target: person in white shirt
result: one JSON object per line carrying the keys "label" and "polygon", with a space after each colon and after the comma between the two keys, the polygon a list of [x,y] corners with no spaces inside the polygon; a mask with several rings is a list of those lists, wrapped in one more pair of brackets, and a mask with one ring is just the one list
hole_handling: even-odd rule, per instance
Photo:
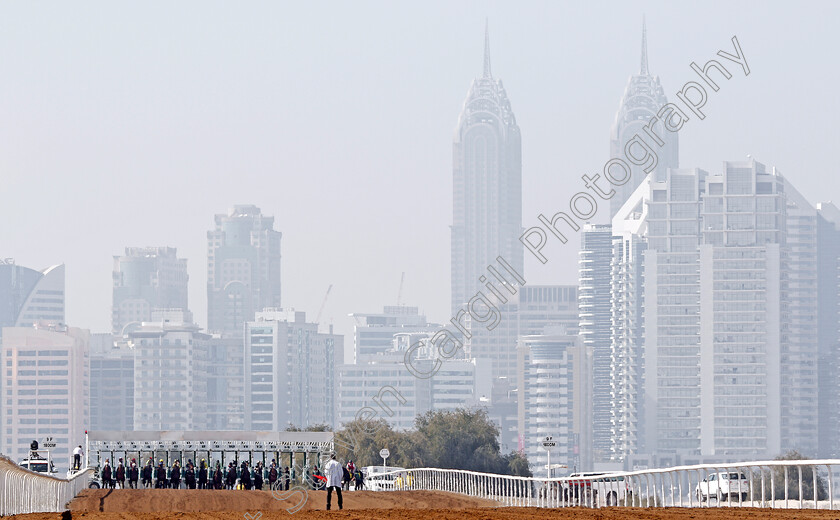
{"label": "person in white shirt", "polygon": [[336,452],[330,452],[330,459],[324,467],[324,472],[327,479],[327,498],[326,509],[330,511],[331,505],[331,497],[333,489],[337,494],[337,498],[339,510],[343,509],[343,502],[341,486],[342,486],[343,469],[341,464],[336,459]]}
{"label": "person in white shirt", "polygon": [[74,470],[78,471],[81,466],[81,458],[83,454],[81,445],[73,450],[74,464]]}

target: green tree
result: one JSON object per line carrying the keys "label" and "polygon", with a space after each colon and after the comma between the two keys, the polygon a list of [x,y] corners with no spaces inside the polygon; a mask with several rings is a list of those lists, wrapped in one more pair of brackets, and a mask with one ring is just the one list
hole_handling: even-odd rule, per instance
{"label": "green tree", "polygon": [[381,465],[380,449],[387,448],[390,452],[388,465],[410,468],[425,467],[472,470],[491,473],[530,476],[527,458],[520,453],[501,454],[498,439],[499,431],[483,409],[460,409],[453,411],[434,411],[418,416],[415,421],[415,429],[410,431],[394,431],[385,419],[371,420],[354,420],[336,432],[335,441],[337,456],[344,461],[353,459],[358,466]]}
{"label": "green tree", "polygon": [[[380,449],[387,448],[395,454],[401,452],[396,447],[400,438],[404,434],[394,431],[385,419],[371,420],[360,420],[349,422],[340,430],[335,433],[335,440],[336,452],[339,459],[344,461],[351,460],[358,466],[382,465],[382,460],[379,455]],[[402,459],[398,456],[394,458],[389,458],[388,464],[401,465]]]}
{"label": "green tree", "polygon": [[[460,469],[501,474],[511,474],[510,456],[502,456],[498,439],[499,431],[484,409],[458,409],[453,411],[432,411],[418,417],[415,421],[418,451],[424,465],[430,467]],[[522,471],[520,457],[525,458],[519,454],[516,461],[518,473]]]}
{"label": "green tree", "polygon": [[514,451],[505,456],[508,467],[508,474],[513,475],[527,477],[532,477],[533,475],[529,468],[529,463],[525,454],[521,452],[516,452]]}
{"label": "green tree", "polygon": [[[787,470],[788,476],[787,496],[789,500],[799,500],[799,473],[800,467],[802,472],[802,500],[814,500],[813,465],[802,465],[800,466],[789,466]],[[765,471],[765,499],[770,499],[772,495],[770,481],[772,478],[776,501],[785,499],[785,467],[776,467],[771,470]],[[828,500],[827,486],[824,477],[817,471],[817,500]],[[784,461],[789,460],[807,460],[809,459],[794,449],[778,456],[774,460]],[[760,496],[761,491],[761,477],[758,475],[753,477],[751,484],[755,496]]]}

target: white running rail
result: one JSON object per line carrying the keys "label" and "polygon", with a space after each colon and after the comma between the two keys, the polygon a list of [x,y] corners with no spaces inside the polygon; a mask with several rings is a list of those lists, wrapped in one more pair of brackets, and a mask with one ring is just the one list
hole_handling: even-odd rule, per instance
{"label": "white running rail", "polygon": [[493,500],[504,506],[557,507],[579,506],[596,508],[608,506],[630,507],[749,507],[813,509],[840,509],[840,500],[834,500],[835,489],[832,472],[840,469],[840,459],[823,460],[787,460],[755,461],[724,464],[683,466],[630,472],[618,472],[558,478],[519,477],[450,469],[426,468],[393,471],[368,477],[365,481],[365,488],[377,490],[437,490]]}
{"label": "white running rail", "polygon": [[93,469],[87,469],[76,474],[69,480],[61,479],[24,469],[7,457],[0,455],[0,516],[40,512],[61,512],[66,510],[66,506],[81,490],[86,488],[93,473]]}

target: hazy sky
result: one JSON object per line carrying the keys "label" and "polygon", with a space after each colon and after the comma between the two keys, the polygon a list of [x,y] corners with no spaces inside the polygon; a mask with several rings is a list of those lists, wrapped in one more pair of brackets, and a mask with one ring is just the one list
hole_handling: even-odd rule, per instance
{"label": "hazy sky", "polygon": [[[374,312],[396,301],[401,272],[407,272],[402,302],[420,306],[432,320],[448,321],[453,130],[470,82],[481,72],[485,16],[489,18],[493,75],[503,80],[523,134],[523,225],[536,225],[538,214],[566,209],[570,196],[581,189],[580,175],[598,171],[609,157],[609,130],[629,75],[638,71],[642,14],[647,18],[650,70],[660,76],[669,100],[684,82],[697,79],[688,64],[712,59],[718,50],[732,51],[730,37],[737,35],[752,72],[747,78],[733,63],[733,77],[708,99],[706,121],[692,120],[680,134],[680,165],[719,171],[723,160],[743,160],[747,154],[782,171],[812,202],[840,198],[835,152],[840,142],[837,53],[840,46],[837,3],[533,2],[40,2],[0,2],[0,212],[0,255],[35,268],[66,262],[68,323],[101,332],[110,328],[112,258],[129,246],[174,246],[189,262],[191,307],[199,323],[206,324],[206,236],[214,217],[234,204],[254,203],[276,218],[276,227],[283,232],[283,304],[316,315],[328,285],[335,284],[323,315],[345,334],[352,331],[348,312]],[[545,267],[527,258],[525,278],[531,283],[576,283],[577,236],[567,246],[546,250],[550,260]]]}

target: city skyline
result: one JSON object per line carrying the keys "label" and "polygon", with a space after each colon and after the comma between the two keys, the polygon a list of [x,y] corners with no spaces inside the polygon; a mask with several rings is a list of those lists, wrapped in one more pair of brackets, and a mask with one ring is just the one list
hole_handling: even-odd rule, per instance
{"label": "city skyline", "polygon": [[[668,95],[692,74],[687,63],[700,60],[737,33],[754,69],[748,81],[727,84],[704,122],[681,137],[681,164],[713,170],[720,160],[754,155],[786,172],[811,202],[838,190],[815,173],[830,164],[827,143],[836,142],[837,128],[826,123],[837,96],[822,95],[837,72],[812,66],[830,45],[804,45],[795,36],[782,43],[770,37],[772,25],[786,18],[780,6],[770,6],[772,23],[749,21],[742,6],[733,7],[735,15],[708,23],[716,7],[678,12],[666,4],[618,8],[604,28],[629,43],[626,48],[605,47],[577,29],[594,16],[569,5],[553,6],[541,20],[522,23],[534,8],[516,14],[503,5],[470,10],[464,5],[451,8],[457,27],[414,12],[426,24],[441,23],[440,43],[408,29],[400,39],[383,32],[382,13],[372,18],[373,34],[390,35],[397,50],[372,54],[368,42],[358,43],[374,61],[425,81],[395,83],[387,72],[358,87],[342,81],[336,95],[349,115],[363,109],[373,126],[408,96],[423,109],[406,111],[413,135],[434,135],[397,146],[382,132],[350,138],[342,116],[316,128],[338,150],[319,160],[308,150],[300,162],[287,146],[312,135],[316,127],[297,122],[298,136],[264,118],[228,119],[237,105],[253,116],[242,95],[261,100],[278,78],[235,66],[250,38],[223,55],[222,63],[254,80],[247,85],[216,76],[215,87],[199,91],[191,78],[205,70],[206,56],[220,51],[198,33],[193,44],[165,27],[149,42],[153,54],[162,41],[181,42],[181,52],[157,64],[164,72],[153,81],[128,87],[114,73],[130,62],[142,70],[148,67],[139,50],[95,24],[88,28],[96,41],[110,42],[127,53],[127,62],[106,51],[92,51],[59,29],[69,53],[92,52],[108,72],[81,83],[72,71],[59,92],[33,79],[32,63],[61,63],[53,39],[9,57],[0,99],[17,134],[3,134],[12,145],[0,155],[0,165],[11,174],[2,205],[11,214],[20,212],[20,199],[9,194],[31,190],[30,178],[43,178],[58,193],[82,191],[72,229],[101,229],[88,235],[70,232],[63,222],[51,222],[52,239],[43,245],[29,241],[43,225],[44,204],[64,212],[68,202],[42,190],[32,218],[2,231],[3,241],[18,264],[39,267],[63,263],[67,266],[67,322],[96,331],[108,330],[110,299],[109,262],[128,245],[171,245],[189,262],[191,308],[203,327],[206,292],[196,280],[205,279],[202,234],[212,213],[239,203],[252,203],[276,218],[276,228],[284,234],[284,304],[315,314],[329,284],[335,286],[325,309],[324,321],[333,320],[339,333],[349,336],[352,312],[373,312],[396,299],[401,271],[407,273],[403,301],[420,307],[434,323],[445,321],[449,306],[447,233],[451,204],[447,200],[450,154],[446,146],[466,84],[480,72],[485,15],[494,33],[494,69],[502,71],[523,132],[523,225],[533,225],[536,215],[559,197],[568,198],[570,182],[608,157],[603,137],[614,116],[615,103],[626,76],[638,70],[638,42],[643,10],[646,15],[650,61]],[[529,283],[574,283],[577,247],[566,247],[548,267],[527,263]],[[808,83],[814,91],[782,126],[766,112],[771,99],[784,99],[806,71],[821,80]],[[107,201],[115,191],[140,199],[140,208],[160,203],[166,210],[142,219],[123,218]],[[195,125],[209,117],[235,123],[236,129],[253,119],[247,142],[230,134],[210,134]],[[198,152],[214,157],[209,146],[223,136],[231,142],[219,150],[237,155],[243,162],[221,161],[222,168],[211,168]],[[179,147],[152,138],[148,129],[166,119],[160,110],[174,109],[173,133],[167,134]],[[142,92],[155,92],[160,104],[139,103],[148,113],[113,111],[113,103],[143,97]],[[395,153],[410,159],[411,168],[399,168],[399,184],[378,187],[385,171],[393,171]],[[420,202],[429,218],[413,233],[398,233],[415,225],[404,202]],[[27,161],[29,144],[43,141],[56,142],[53,152],[39,161]],[[259,41],[295,42],[292,30],[279,35],[260,25],[255,33]],[[806,41],[831,42],[824,17],[808,30]],[[114,133],[122,142],[102,137],[99,124],[118,116],[125,122]],[[112,89],[85,112],[84,86]],[[334,41],[325,38],[314,63],[333,64]],[[81,161],[94,135],[108,144],[91,162]],[[64,144],[50,137],[71,122],[82,130]],[[307,68],[292,62],[307,85],[324,73],[321,66]],[[383,155],[360,171],[356,153],[376,149]],[[288,56],[278,46],[267,46],[272,51],[249,58],[248,64]],[[4,6],[4,27],[28,12],[26,7]],[[274,187],[261,193],[223,181],[220,172],[235,173],[236,184]],[[338,157],[353,157],[346,175],[330,174]],[[168,75],[174,66],[197,56],[196,66],[175,77]],[[20,87],[35,84],[39,99],[55,100],[41,107]],[[0,42],[28,39],[10,25]],[[679,36],[686,27],[704,29],[691,43]],[[161,158],[150,161],[136,153],[140,143]],[[192,200],[175,205],[170,193],[193,193]],[[318,87],[302,106],[327,99]],[[222,12],[200,14],[199,21],[213,22]],[[576,54],[565,51],[573,41],[588,51]],[[118,224],[91,226],[105,214]],[[343,253],[340,263],[324,252],[331,247]],[[128,186],[108,173],[142,181]],[[198,95],[194,105],[184,104],[186,91]],[[276,99],[303,94],[295,87]],[[31,108],[29,117],[7,103]],[[326,19],[325,35],[338,20]],[[323,105],[335,115],[336,100]],[[186,139],[186,128],[196,129],[194,138]],[[64,168],[54,167],[54,158],[63,158]],[[53,29],[50,15],[39,22]],[[801,136],[803,127],[820,129]],[[253,13],[244,11],[239,18],[250,20]],[[303,113],[291,111],[291,123]],[[308,173],[292,179],[294,170]],[[276,170],[280,184],[270,180]],[[588,95],[574,97],[583,87]],[[547,31],[552,24],[563,31]]]}

